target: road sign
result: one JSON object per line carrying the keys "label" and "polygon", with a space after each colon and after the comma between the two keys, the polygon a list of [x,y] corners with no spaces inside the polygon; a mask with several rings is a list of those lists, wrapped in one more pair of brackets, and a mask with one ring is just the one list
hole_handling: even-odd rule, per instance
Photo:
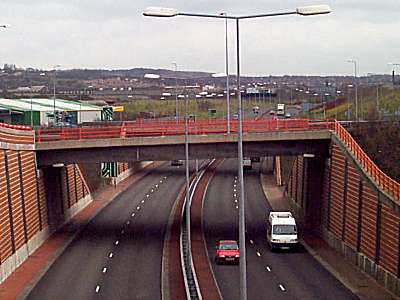
{"label": "road sign", "polygon": [[105,163],[101,163],[101,176],[105,178],[113,177],[117,177],[118,175],[118,167],[116,162],[107,162]]}
{"label": "road sign", "polygon": [[105,121],[112,121],[113,119],[113,108],[111,107],[103,107],[102,116],[102,120]]}
{"label": "road sign", "polygon": [[124,106],[114,106],[112,107],[113,111],[114,112],[123,112],[124,110]]}

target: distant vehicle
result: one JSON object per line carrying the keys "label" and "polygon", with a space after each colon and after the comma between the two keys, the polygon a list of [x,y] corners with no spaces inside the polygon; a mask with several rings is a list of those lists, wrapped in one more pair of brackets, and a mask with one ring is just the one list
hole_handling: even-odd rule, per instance
{"label": "distant vehicle", "polygon": [[171,166],[180,166],[184,164],[184,161],[182,160],[172,160],[171,162]]}
{"label": "distant vehicle", "polygon": [[253,112],[254,114],[258,114],[259,112],[259,108],[260,110],[259,106],[254,106],[253,108]]}
{"label": "distant vehicle", "polygon": [[285,118],[291,118],[291,114],[290,113],[286,113],[285,116]]}
{"label": "distant vehicle", "polygon": [[233,240],[220,240],[216,249],[216,252],[215,261],[217,264],[225,262],[226,263],[233,263],[238,264],[239,262],[240,256],[240,252],[239,247],[237,241]]}
{"label": "distant vehicle", "polygon": [[269,113],[270,115],[274,115],[275,113],[275,111],[274,110],[270,110]]}
{"label": "distant vehicle", "polygon": [[250,158],[246,157],[244,157],[243,160],[243,168],[246,169],[252,169],[252,162]]}
{"label": "distant vehicle", "polygon": [[239,117],[237,113],[236,113],[232,115],[232,119],[237,120],[239,119]]}
{"label": "distant vehicle", "polygon": [[285,104],[280,104],[282,103],[278,104],[277,105],[276,115],[278,116],[284,116],[285,114]]}
{"label": "distant vehicle", "polygon": [[269,225],[267,233],[267,240],[271,250],[272,251],[277,248],[287,249],[294,248],[298,247],[298,240],[296,222],[294,218],[290,212],[270,212],[269,217]]}
{"label": "distant vehicle", "polygon": [[260,157],[251,157],[251,161],[254,162],[260,162]]}

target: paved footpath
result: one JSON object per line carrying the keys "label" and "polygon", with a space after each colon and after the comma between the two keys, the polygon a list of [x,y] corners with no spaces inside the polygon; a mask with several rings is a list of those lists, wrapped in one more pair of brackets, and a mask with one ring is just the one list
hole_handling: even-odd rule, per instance
{"label": "paved footpath", "polygon": [[[315,235],[309,234],[302,234],[301,239],[302,244],[313,257],[318,261],[344,285],[361,299],[377,300],[388,299],[400,299],[380,285],[371,277],[360,270],[349,260],[332,248],[321,238]],[[288,198],[284,197],[283,188],[276,185],[272,176],[268,175],[261,175],[261,181],[264,192],[272,208],[277,211],[288,211],[290,206]]]}
{"label": "paved footpath", "polygon": [[160,166],[162,163],[152,163],[141,170],[137,171],[127,179],[119,183],[117,187],[111,186],[107,186],[103,188],[93,196],[94,201],[90,203],[87,207],[75,216],[59,230],[54,233],[10,276],[0,285],[0,299],[5,300],[23,298],[26,294],[40,278],[74,238],[88,223],[90,220],[96,216],[98,212],[132,184],[136,182],[147,174],[152,170]]}

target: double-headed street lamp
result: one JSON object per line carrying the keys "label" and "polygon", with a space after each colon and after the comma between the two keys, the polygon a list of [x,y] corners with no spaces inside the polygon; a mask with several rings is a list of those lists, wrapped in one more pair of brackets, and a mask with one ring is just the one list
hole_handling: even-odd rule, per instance
{"label": "double-headed street lamp", "polygon": [[242,105],[240,87],[240,39],[239,22],[240,20],[266,17],[271,17],[289,15],[298,15],[307,16],[323,14],[327,14],[331,12],[331,8],[327,5],[313,5],[309,6],[300,7],[293,11],[261,14],[238,16],[206,14],[180,12],[174,8],[150,7],[145,10],[143,14],[144,16],[157,17],[168,17],[183,16],[227,19],[235,20],[236,24],[236,67],[237,72],[236,89],[238,105],[238,167],[240,190],[239,215],[239,234],[240,256],[240,291],[241,299],[247,299],[246,259],[245,236],[244,194],[243,165],[243,147],[242,124]]}

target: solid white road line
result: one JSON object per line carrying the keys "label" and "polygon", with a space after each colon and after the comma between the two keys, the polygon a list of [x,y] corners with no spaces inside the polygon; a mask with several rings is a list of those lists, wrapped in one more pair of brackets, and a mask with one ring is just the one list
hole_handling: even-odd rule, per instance
{"label": "solid white road line", "polygon": [[271,269],[268,265],[266,268],[268,272],[271,272]]}
{"label": "solid white road line", "polygon": [[280,283],[279,288],[282,290],[280,291],[285,291],[285,289],[283,285],[281,284]]}
{"label": "solid white road line", "polygon": [[99,293],[100,289],[100,285],[97,285],[95,291],[97,293]]}

